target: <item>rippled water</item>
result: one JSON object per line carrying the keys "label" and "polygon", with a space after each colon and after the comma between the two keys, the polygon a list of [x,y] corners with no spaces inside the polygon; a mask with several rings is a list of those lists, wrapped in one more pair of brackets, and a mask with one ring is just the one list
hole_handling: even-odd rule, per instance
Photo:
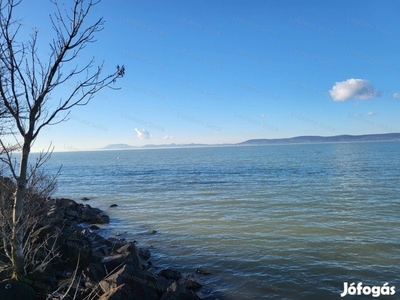
{"label": "rippled water", "polygon": [[[90,198],[89,204],[102,208],[110,214],[112,222],[108,227],[110,234],[117,232],[126,238],[137,240],[140,247],[151,247],[153,265],[178,268],[187,272],[194,272],[199,266],[207,269],[212,275],[198,275],[199,280],[208,286],[201,291],[205,296],[226,299],[339,299],[345,282],[361,282],[365,285],[382,285],[386,282],[400,290],[400,142],[375,142],[371,143],[347,143],[204,148],[137,150],[63,153],[55,153],[45,169],[52,173],[58,165],[63,164],[57,195],[78,199],[84,196]],[[343,299],[369,299],[373,296],[348,296]],[[157,230],[156,235],[147,234],[149,229]],[[118,208],[107,208],[117,202]],[[384,296],[387,300],[397,298]]]}

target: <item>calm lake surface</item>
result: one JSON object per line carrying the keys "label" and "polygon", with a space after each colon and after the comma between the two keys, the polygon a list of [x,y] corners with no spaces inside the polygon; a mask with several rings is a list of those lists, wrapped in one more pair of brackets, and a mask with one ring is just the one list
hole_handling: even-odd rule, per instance
{"label": "calm lake surface", "polygon": [[[104,209],[112,219],[111,225],[104,227],[109,235],[119,233],[122,238],[138,240],[138,247],[149,247],[152,253],[151,261],[158,267],[170,267],[193,273],[199,266],[208,270],[212,275],[195,275],[206,287],[200,291],[209,299],[326,299],[371,299],[373,295],[340,297],[345,282],[374,286],[388,282],[390,286],[396,286],[397,296],[380,296],[385,299],[398,299],[400,289],[400,142],[372,142],[368,143],[347,143],[171,149],[55,153],[45,167],[47,173],[54,173],[59,165],[63,165],[56,197],[67,197],[77,200],[85,196],[91,199],[87,204]],[[113,203],[119,204],[117,208],[108,208]],[[148,234],[153,228],[157,234]]]}

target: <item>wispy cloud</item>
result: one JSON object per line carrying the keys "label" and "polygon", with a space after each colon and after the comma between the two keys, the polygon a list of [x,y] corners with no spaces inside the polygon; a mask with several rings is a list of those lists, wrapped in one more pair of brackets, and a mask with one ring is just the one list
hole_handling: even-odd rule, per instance
{"label": "wispy cloud", "polygon": [[163,137],[163,141],[164,139],[165,141],[173,139],[174,137],[170,135],[166,135]]}
{"label": "wispy cloud", "polygon": [[393,98],[400,98],[400,93],[394,93],[393,96]]}
{"label": "wispy cloud", "polygon": [[362,79],[356,79],[352,78],[345,81],[340,82],[336,82],[332,89],[329,91],[331,98],[335,101],[345,101],[349,99],[369,99],[378,96],[378,93],[374,89],[372,85],[368,80]]}
{"label": "wispy cloud", "polygon": [[[271,130],[277,132],[279,131],[279,128],[276,126],[271,124],[251,117],[251,116],[243,114],[244,113],[235,112],[234,117],[242,120],[254,125],[260,126],[269,130]],[[262,118],[264,118],[263,116]]]}
{"label": "wispy cloud", "polygon": [[393,132],[393,129],[389,124],[385,123],[380,123],[376,121],[374,121],[374,118],[368,118],[371,116],[370,113],[365,114],[349,113],[348,116],[358,121],[371,126],[381,129],[385,130],[387,132]]}
{"label": "wispy cloud", "polygon": [[137,137],[141,139],[148,139],[152,136],[151,135],[147,130],[143,129],[134,128],[137,133]]}
{"label": "wispy cloud", "polygon": [[349,116],[356,118],[369,117],[374,116],[377,114],[373,112],[368,112],[368,113],[364,115],[365,114],[356,114],[358,113],[350,114],[349,112]]}

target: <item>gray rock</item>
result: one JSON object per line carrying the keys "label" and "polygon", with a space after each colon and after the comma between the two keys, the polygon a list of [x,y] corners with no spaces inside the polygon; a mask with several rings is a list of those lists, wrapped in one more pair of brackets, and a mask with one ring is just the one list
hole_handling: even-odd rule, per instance
{"label": "gray rock", "polygon": [[140,278],[142,274],[135,274],[138,272],[130,265],[123,265],[120,269],[99,282],[99,285],[101,289],[104,293],[106,293],[120,285],[127,283],[128,283],[134,278]]}
{"label": "gray rock", "polygon": [[139,268],[140,268],[141,265],[139,257],[139,251],[135,244],[133,242],[129,242],[117,249],[115,252],[121,254],[129,253],[130,255],[130,262],[134,267]]}
{"label": "gray rock", "polygon": [[62,209],[61,208],[54,205],[48,210],[47,214],[47,218],[56,219],[62,219],[64,217],[64,213]]}
{"label": "gray rock", "polygon": [[99,283],[99,282],[105,278],[106,274],[104,267],[101,264],[91,263],[82,271],[82,275],[83,281],[88,288],[93,287]]}
{"label": "gray rock", "polygon": [[177,284],[175,280],[170,279],[166,279],[163,277],[158,277],[156,286],[158,291],[162,294],[166,293],[168,291],[176,291],[177,289]]}
{"label": "gray rock", "polygon": [[[119,286],[125,284],[131,288],[132,296],[131,298],[126,298],[124,299],[147,300],[154,300],[159,299],[157,292],[153,284],[149,284],[145,277],[144,273],[140,270],[136,269],[131,265],[124,265],[120,270],[104,279],[99,284],[102,291],[107,294],[108,293]],[[125,293],[129,291],[125,288]]]}
{"label": "gray rock", "polygon": [[132,290],[127,284],[123,284],[118,286],[117,287],[112,289],[106,293],[102,295],[99,299],[100,300],[119,300],[134,299],[133,296]]}
{"label": "gray rock", "polygon": [[197,274],[205,275],[209,275],[212,273],[207,270],[203,268],[197,268],[196,271]]}
{"label": "gray rock", "polygon": [[3,300],[35,300],[35,292],[33,288],[28,284],[20,281],[10,280],[6,280],[0,283],[0,299]]}
{"label": "gray rock", "polygon": [[116,269],[120,268],[130,262],[131,258],[131,256],[129,253],[126,253],[122,254],[115,254],[109,255],[104,257],[101,262],[106,268],[108,272],[110,272]]}
{"label": "gray rock", "polygon": [[186,277],[181,279],[186,289],[191,290],[196,290],[201,288],[202,286],[194,276],[188,276]]}
{"label": "gray rock", "polygon": [[174,292],[167,292],[162,296],[160,300],[199,300],[197,297],[197,296],[181,292],[178,293]]}
{"label": "gray rock", "polygon": [[159,276],[163,276],[164,278],[169,279],[178,280],[182,278],[182,273],[180,271],[169,269],[163,269],[159,274]]}
{"label": "gray rock", "polygon": [[135,269],[142,269],[138,253],[137,247],[132,243],[126,243],[126,244],[117,249],[112,252],[112,254],[107,256],[103,258],[102,263],[106,266],[108,271],[113,270],[124,264],[128,264],[132,265]]}
{"label": "gray rock", "polygon": [[151,252],[147,249],[139,248],[139,255],[142,259],[147,260],[151,257]]}

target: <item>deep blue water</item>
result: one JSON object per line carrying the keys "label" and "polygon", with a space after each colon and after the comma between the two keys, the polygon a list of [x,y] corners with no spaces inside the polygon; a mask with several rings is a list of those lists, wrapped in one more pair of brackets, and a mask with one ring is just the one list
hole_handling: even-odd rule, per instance
{"label": "deep blue water", "polygon": [[[69,197],[77,200],[85,196],[91,199],[88,204],[102,208],[110,214],[112,221],[106,232],[139,241],[138,246],[151,248],[153,264],[160,267],[172,267],[193,273],[200,266],[213,273],[207,276],[197,275],[200,281],[208,286],[201,291],[208,298],[231,299],[341,299],[340,294],[343,289],[343,282],[360,282],[372,286],[388,283],[400,290],[400,142],[372,142],[368,143],[348,143],[229,147],[55,153],[45,167],[47,173],[54,172],[59,165],[63,165],[56,197]],[[372,296],[348,296],[343,299],[371,299]],[[147,233],[149,229],[157,229],[157,234],[151,235]],[[117,202],[118,208],[107,208]],[[398,297],[382,296],[388,300]]]}

